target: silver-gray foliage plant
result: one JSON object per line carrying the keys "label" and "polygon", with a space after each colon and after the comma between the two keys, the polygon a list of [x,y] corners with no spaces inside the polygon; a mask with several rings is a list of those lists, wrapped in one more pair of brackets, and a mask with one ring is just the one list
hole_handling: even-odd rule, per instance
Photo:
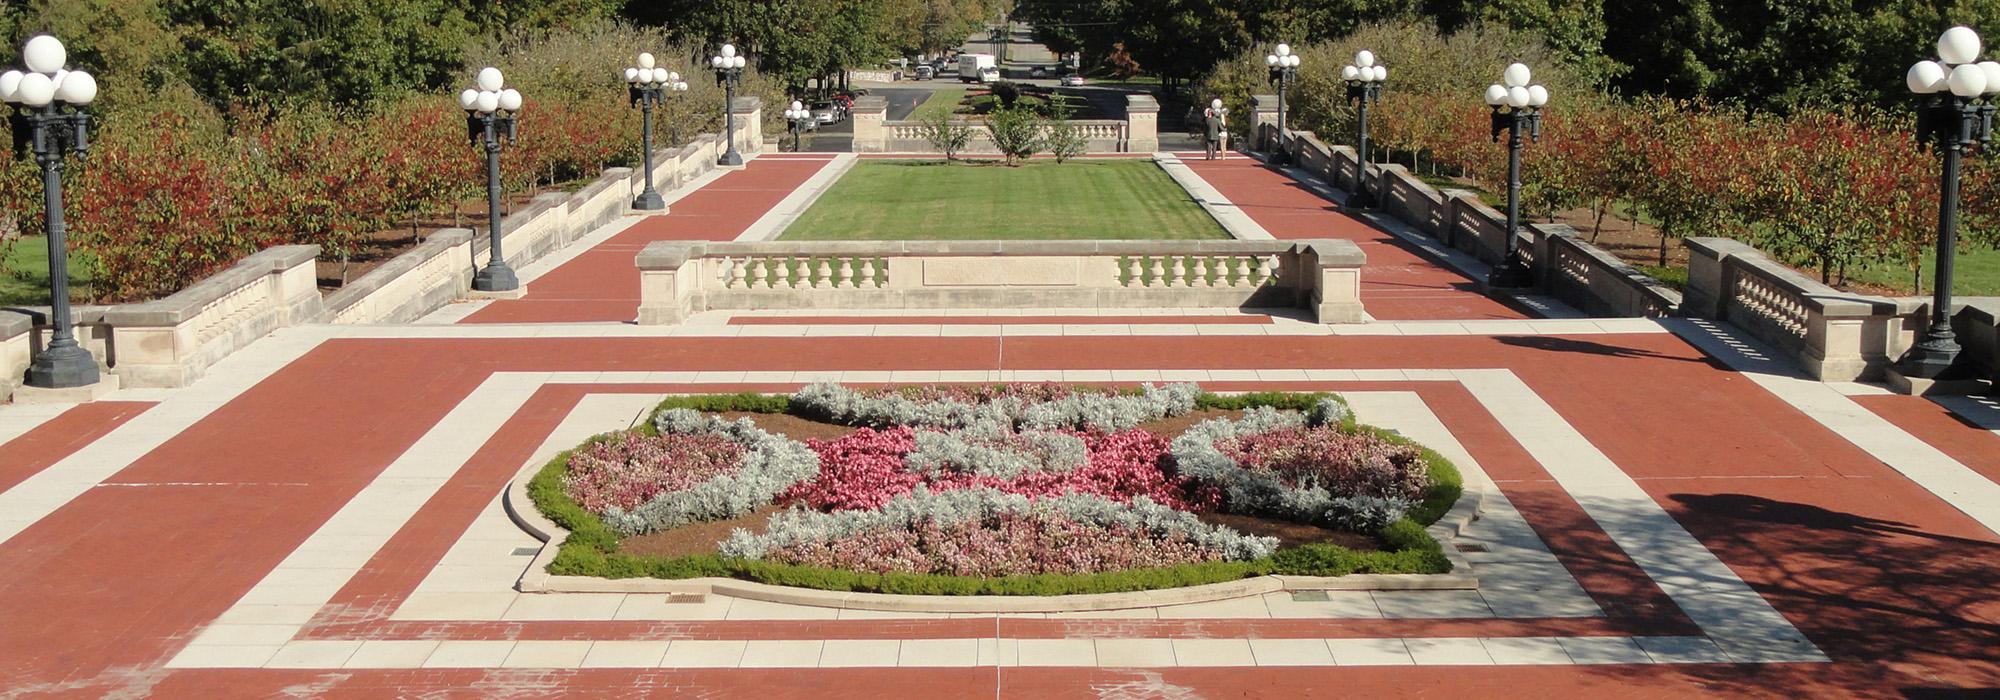
{"label": "silver-gray foliage plant", "polygon": [[1235,438],[1309,425],[1339,425],[1351,416],[1351,410],[1341,402],[1325,398],[1307,414],[1264,407],[1249,409],[1238,419],[1218,418],[1199,423],[1171,441],[1170,450],[1181,473],[1222,488],[1231,510],[1266,514],[1300,521],[1322,523],[1361,532],[1374,532],[1401,518],[1418,503],[1412,500],[1361,495],[1340,496],[1319,485],[1290,486],[1273,473],[1247,469],[1216,446]]}
{"label": "silver-gray foliage plant", "polygon": [[934,493],[921,486],[873,510],[851,510],[826,513],[798,507],[775,515],[760,535],[739,528],[718,545],[721,556],[758,560],[774,549],[838,540],[874,530],[910,528],[924,521],[948,524],[1009,514],[1048,514],[1103,527],[1119,527],[1162,534],[1185,532],[1191,541],[1231,560],[1251,560],[1271,555],[1278,547],[1277,538],[1245,535],[1229,528],[1202,523],[1195,514],[1165,506],[1141,495],[1124,504],[1094,495],[1075,493],[1034,498],[987,488],[960,489]]}
{"label": "silver-gray foliage plant", "polygon": [[838,423],[879,427],[904,426],[947,429],[966,428],[987,431],[1003,429],[1046,430],[1063,429],[1128,430],[1141,424],[1191,412],[1202,390],[1192,382],[1157,386],[1146,384],[1137,395],[1081,393],[1048,402],[1030,403],[1017,397],[1005,397],[978,404],[949,399],[918,401],[897,394],[871,395],[834,383],[816,383],[799,390],[791,399],[794,406]]}
{"label": "silver-gray foliage plant", "polygon": [[971,428],[947,431],[916,431],[914,448],[904,458],[906,471],[936,476],[950,471],[1011,480],[1029,472],[1068,472],[1088,464],[1088,447],[1084,440],[1074,435],[1057,432],[1029,430],[1012,436],[1002,433],[986,433]]}
{"label": "silver-gray foliage plant", "polygon": [[727,519],[748,514],[771,503],[780,493],[818,474],[820,466],[817,454],[800,442],[759,429],[748,417],[732,421],[682,407],[661,412],[652,417],[654,426],[661,435],[713,433],[721,435],[741,445],[745,450],[739,468],[684,490],[660,494],[628,511],[616,507],[607,509],[602,518],[612,528],[627,536],[660,531],[696,522]]}

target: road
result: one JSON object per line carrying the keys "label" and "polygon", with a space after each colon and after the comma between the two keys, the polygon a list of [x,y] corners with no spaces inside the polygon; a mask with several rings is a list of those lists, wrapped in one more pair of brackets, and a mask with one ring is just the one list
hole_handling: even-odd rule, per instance
{"label": "road", "polygon": [[[856,83],[856,87],[865,87],[871,95],[885,98],[888,104],[886,120],[905,120],[934,90],[935,86],[915,87],[883,87],[886,83]],[[811,152],[846,152],[851,150],[852,138],[852,120],[844,120],[839,123],[821,126],[807,137],[804,150]],[[911,84],[924,85],[924,81],[911,81]],[[785,145],[790,146],[788,136]]]}

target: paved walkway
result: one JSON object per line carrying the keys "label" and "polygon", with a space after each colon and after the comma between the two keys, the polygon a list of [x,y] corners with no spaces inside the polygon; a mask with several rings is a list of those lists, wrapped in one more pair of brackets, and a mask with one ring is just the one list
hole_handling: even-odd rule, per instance
{"label": "paved walkway", "polygon": [[[1467,283],[1339,214],[1277,174],[1245,161],[1193,165],[1276,236],[1352,236],[1411,286],[1371,288],[1370,309],[1404,309],[1411,318],[1332,328],[1287,317],[1163,310],[1151,315],[1051,309],[713,314],[670,329],[621,324],[635,302],[629,258],[646,240],[733,237],[778,201],[824,163],[759,159],[544,273],[526,299],[484,306],[466,324],[286,328],[225,360],[186,390],[129,390],[71,409],[0,405],[0,697],[511,696],[637,694],[702,697],[1296,698],[1321,696],[1682,697],[1960,697],[2000,687],[1999,558],[1999,404],[1892,397],[1865,386],[1816,384],[1762,358],[1758,345],[1685,321],[1534,319],[1453,286]],[[1262,596],[1150,611],[1031,616],[863,614],[715,596],[694,604],[646,594],[519,594],[512,585],[542,546],[507,519],[497,498],[508,483],[585,436],[628,424],[666,393],[788,391],[812,380],[868,384],[953,381],[1200,382],[1212,390],[1334,390],[1352,396],[1360,416],[1428,443],[1492,482],[1496,496],[1461,544],[1480,590]]]}
{"label": "paved walkway", "polygon": [[1526,317],[1524,312],[1480,294],[1478,283],[1426,257],[1419,249],[1341,212],[1339,206],[1258,160],[1238,157],[1210,161],[1188,156],[1181,160],[1277,239],[1340,238],[1357,242],[1369,260],[1362,274],[1362,301],[1373,318],[1391,320],[1439,319],[1506,319]]}

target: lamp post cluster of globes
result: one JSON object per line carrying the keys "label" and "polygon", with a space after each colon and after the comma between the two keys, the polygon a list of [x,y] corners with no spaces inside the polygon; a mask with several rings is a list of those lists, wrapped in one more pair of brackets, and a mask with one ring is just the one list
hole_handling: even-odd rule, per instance
{"label": "lamp post cluster of globes", "polygon": [[1941,160],[1940,194],[1934,288],[1928,327],[1921,338],[1899,361],[1896,370],[1905,376],[1927,379],[1945,378],[1952,370],[1960,350],[1951,326],[1952,280],[1957,234],[1961,158],[1967,150],[1983,147],[1991,138],[1995,96],[2000,94],[2000,62],[1978,60],[1982,49],[1980,37],[1972,29],[1958,25],[1945,31],[1937,42],[1938,59],[1917,62],[1906,72],[1907,87],[1921,99],[1917,114],[1917,142],[1935,150]]}
{"label": "lamp post cluster of globes", "polygon": [[652,126],[652,110],[670,94],[683,93],[689,88],[678,73],[657,66],[655,57],[651,53],[641,52],[636,59],[637,66],[624,68],[623,76],[628,85],[628,95],[631,104],[640,106],[642,111],[642,146],[644,169],[642,192],[634,199],[633,208],[639,210],[654,211],[666,209],[666,204],[655,186],[653,178],[654,160]]}
{"label": "lamp post cluster of globes", "polygon": [[787,122],[794,138],[793,152],[798,152],[802,150],[802,136],[808,125],[815,121],[815,115],[800,101],[793,99],[783,113],[783,117]]}
{"label": "lamp post cluster of globes", "polygon": [[[1279,43],[1265,59],[1269,72],[1269,80],[1278,87],[1278,132],[1281,136],[1287,133],[1287,114],[1286,103],[1290,86],[1295,79],[1298,69],[1302,62],[1302,58],[1293,52],[1289,44]],[[1276,151],[1281,157],[1285,153],[1285,149],[1280,148]]]}

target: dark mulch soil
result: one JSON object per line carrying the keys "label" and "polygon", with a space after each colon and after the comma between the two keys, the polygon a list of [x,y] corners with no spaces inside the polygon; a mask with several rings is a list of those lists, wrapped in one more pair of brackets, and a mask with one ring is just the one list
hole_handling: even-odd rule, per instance
{"label": "dark mulch soil", "polygon": [[1197,424],[1215,418],[1239,418],[1244,412],[1239,410],[1199,410],[1191,413],[1142,424],[1137,427],[1156,434],[1170,441]]}
{"label": "dark mulch soil", "polygon": [[628,554],[671,558],[699,554],[714,554],[719,541],[725,539],[736,529],[741,528],[756,533],[762,533],[771,517],[785,508],[775,505],[771,505],[735,519],[697,523],[665,531],[622,539],[619,545],[620,551]]}
{"label": "dark mulch soil", "polygon": [[1277,537],[1283,547],[1314,543],[1330,543],[1358,551],[1373,551],[1381,549],[1380,545],[1373,537],[1357,533],[1330,529],[1312,525],[1248,515],[1217,513],[1198,513],[1199,520],[1207,524],[1225,526],[1248,535]]}
{"label": "dark mulch soil", "polygon": [[724,412],[717,415],[729,420],[748,417],[761,429],[774,434],[780,434],[801,442],[811,439],[829,440],[838,438],[853,432],[855,428],[835,424],[820,422],[789,414],[738,412]]}

